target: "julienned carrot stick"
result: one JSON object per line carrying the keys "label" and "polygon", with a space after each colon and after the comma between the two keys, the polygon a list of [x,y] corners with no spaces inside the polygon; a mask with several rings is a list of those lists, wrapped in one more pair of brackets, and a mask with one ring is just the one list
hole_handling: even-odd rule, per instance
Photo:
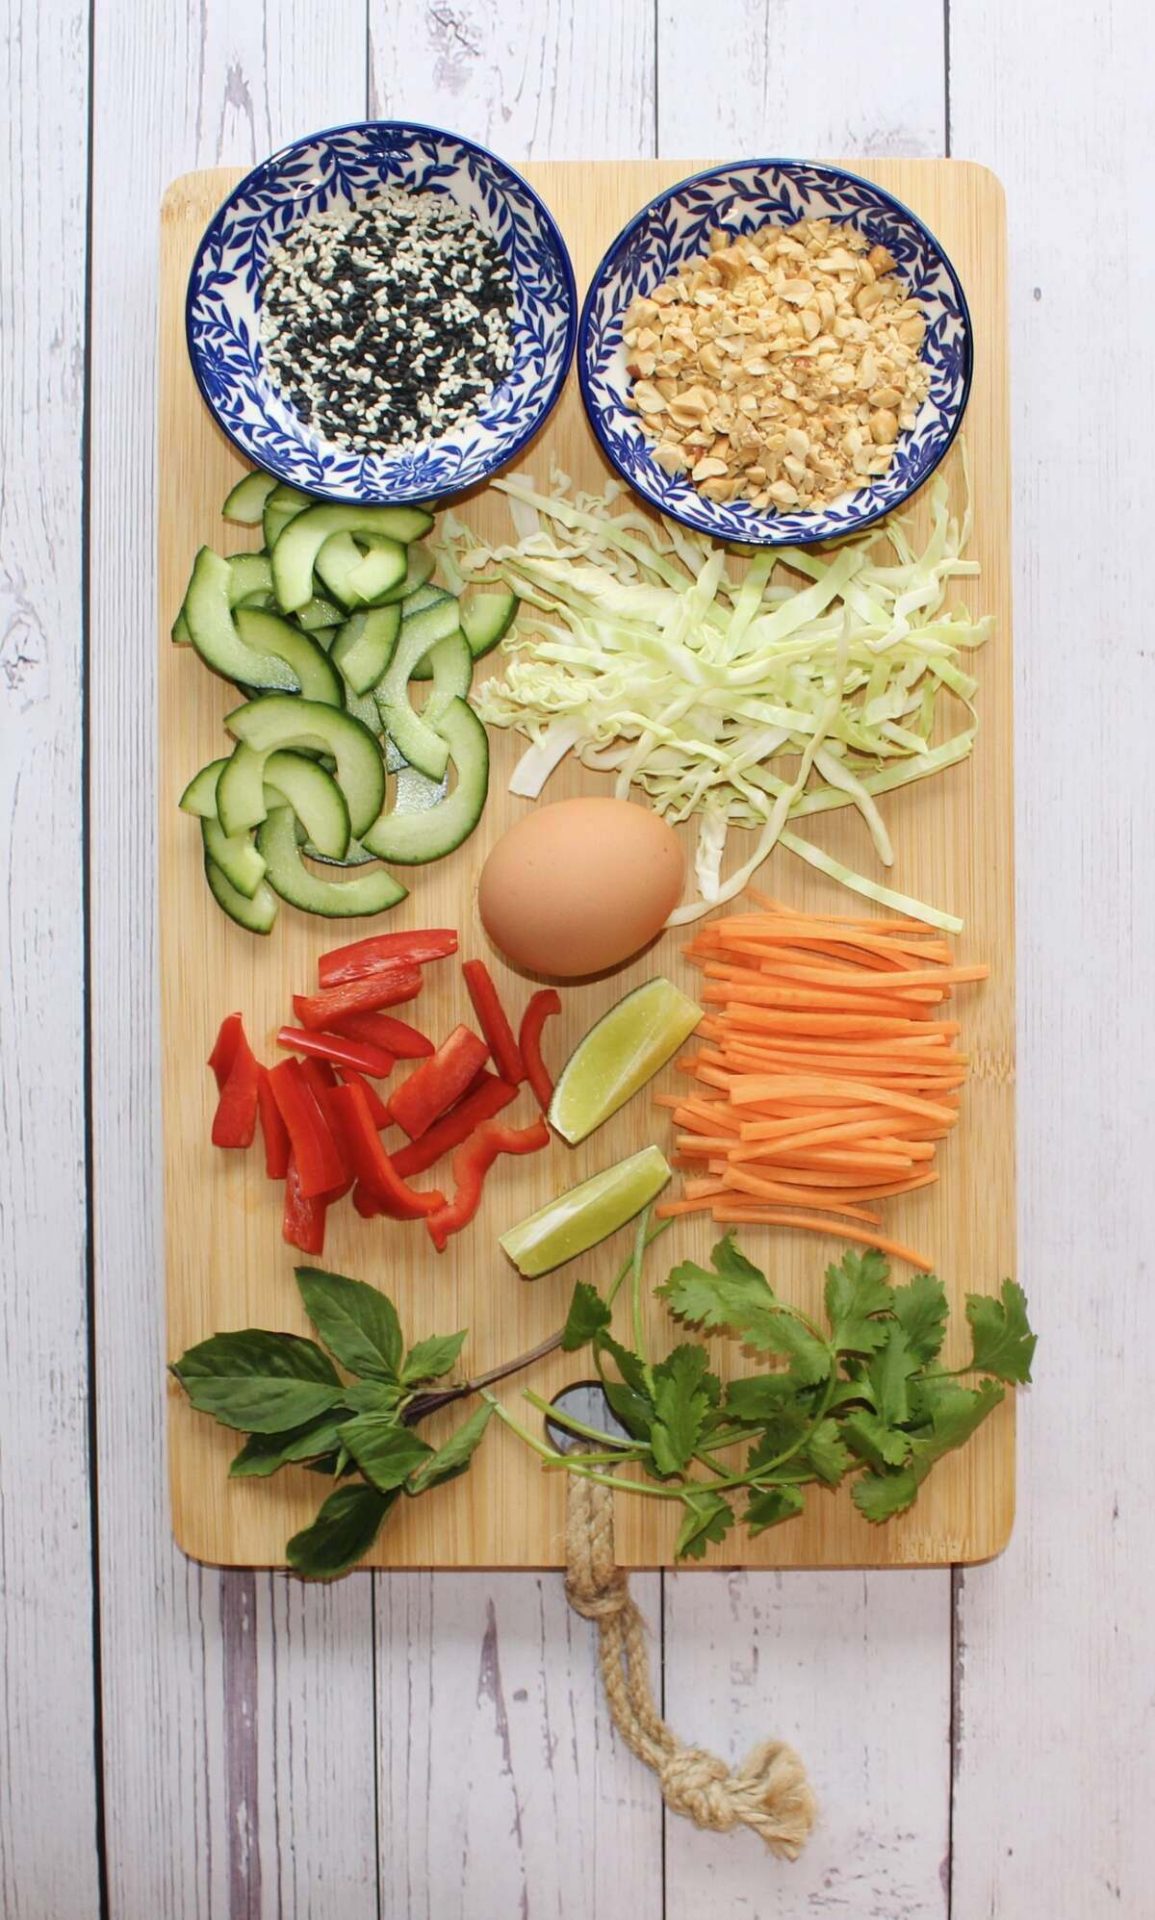
{"label": "julienned carrot stick", "polygon": [[[841,1219],[794,1214],[770,1207],[747,1207],[715,1204],[710,1208],[714,1221],[720,1224],[762,1224],[801,1228],[868,1245],[924,1271],[931,1271],[933,1263],[916,1250],[884,1236],[875,1230],[844,1223]],[[666,1210],[660,1205],[655,1211],[660,1217]]]}
{"label": "julienned carrot stick", "polygon": [[922,1190],[936,1182],[935,1149],[958,1121],[959,1093],[969,1067],[959,1020],[939,1017],[956,989],[988,977],[982,965],[957,965],[948,942],[915,921],[804,915],[755,894],[759,911],[713,920],[684,949],[705,974],[701,996],[708,1008],[692,1052],[676,1062],[695,1089],[660,1097],[679,1129],[674,1163],[687,1172],[682,1197],[662,1202],[660,1214],[708,1210],[717,1221],[756,1221],[838,1232],[927,1267],[922,1257],[882,1234],[869,1202]]}

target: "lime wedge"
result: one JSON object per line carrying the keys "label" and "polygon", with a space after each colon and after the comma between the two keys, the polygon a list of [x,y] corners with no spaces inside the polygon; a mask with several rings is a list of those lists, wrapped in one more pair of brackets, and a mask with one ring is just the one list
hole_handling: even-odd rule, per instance
{"label": "lime wedge", "polygon": [[659,1147],[651,1146],[606,1169],[558,1197],[499,1237],[501,1246],[524,1277],[533,1279],[588,1250],[636,1215],[667,1185],[672,1173]]}
{"label": "lime wedge", "polygon": [[607,1012],[581,1040],[560,1075],[547,1116],[554,1129],[571,1144],[581,1141],[623,1106],[667,1062],[702,1020],[702,1010],[666,979],[659,977],[632,991]]}

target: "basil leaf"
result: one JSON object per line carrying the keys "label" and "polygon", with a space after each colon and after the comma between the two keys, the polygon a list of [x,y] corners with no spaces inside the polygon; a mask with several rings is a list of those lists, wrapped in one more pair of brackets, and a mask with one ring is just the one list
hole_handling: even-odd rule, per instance
{"label": "basil leaf", "polygon": [[359,1414],[384,1414],[396,1417],[396,1411],[406,1397],[400,1385],[386,1381],[367,1379],[345,1385],[342,1396],[343,1404]]}
{"label": "basil leaf", "polygon": [[307,1423],[341,1403],[342,1387],[297,1380],[255,1378],[246,1376],[237,1379],[195,1377],[183,1383],[193,1407],[216,1418],[221,1424],[246,1433],[278,1433]]}
{"label": "basil leaf", "polygon": [[405,1483],[405,1491],[411,1495],[417,1495],[464,1472],[467,1468],[494,1411],[491,1403],[483,1402],[449,1439],[418,1467]]}
{"label": "basil leaf", "polygon": [[407,1356],[401,1372],[401,1379],[407,1385],[413,1385],[442,1377],[451,1371],[457,1361],[468,1330],[463,1330],[446,1336],[435,1336],[416,1343]]}
{"label": "basil leaf", "polygon": [[417,1466],[434,1451],[417,1434],[387,1416],[370,1414],[356,1417],[342,1427],[341,1441],[367,1478],[383,1493],[399,1488]]}
{"label": "basil leaf", "polygon": [[230,1465],[230,1477],[267,1477],[279,1470],[283,1465],[315,1460],[329,1454],[339,1442],[341,1424],[347,1416],[339,1413],[334,1416],[322,1415],[300,1427],[284,1432],[251,1434]]}
{"label": "basil leaf", "polygon": [[190,1349],[170,1369],[183,1384],[194,1378],[250,1376],[264,1378],[287,1378],[337,1384],[339,1377],[329,1358],[314,1341],[291,1334],[249,1329],[240,1331],[216,1334]]}
{"label": "basil leaf", "polygon": [[376,1288],[342,1275],[309,1267],[297,1267],[296,1275],[306,1312],[328,1348],[344,1366],[358,1376],[395,1381],[404,1348],[399,1318],[391,1300]]}
{"label": "basil leaf", "polygon": [[383,1493],[361,1482],[336,1489],[324,1502],[312,1524],[292,1537],[285,1550],[288,1563],[297,1573],[314,1578],[331,1578],[346,1572],[372,1547],[384,1517],[398,1494]]}

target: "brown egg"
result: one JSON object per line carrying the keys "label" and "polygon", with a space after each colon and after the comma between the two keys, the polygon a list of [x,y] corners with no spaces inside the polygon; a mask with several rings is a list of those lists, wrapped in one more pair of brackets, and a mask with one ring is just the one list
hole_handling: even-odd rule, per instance
{"label": "brown egg", "polygon": [[536,807],[507,831],[490,852],[481,876],[478,901],[482,922],[497,947],[522,970],[563,977],[580,976],[616,966],[638,952],[656,935],[681,896],[685,861],[683,848],[673,830],[647,807],[611,798],[577,798]]}

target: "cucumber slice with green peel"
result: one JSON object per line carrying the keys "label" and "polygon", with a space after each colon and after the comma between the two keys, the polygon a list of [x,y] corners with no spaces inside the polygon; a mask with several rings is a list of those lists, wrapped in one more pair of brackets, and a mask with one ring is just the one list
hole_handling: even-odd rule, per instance
{"label": "cucumber slice with green peel", "polygon": [[[228,561],[210,548],[202,547],[195,559],[182,610],[192,646],[206,665],[222,676],[251,686],[296,692],[301,682],[293,665],[281,655],[257,650],[243,641],[228,600],[233,576]],[[295,633],[294,639],[306,646],[313,644]]]}
{"label": "cucumber slice with green peel", "polygon": [[380,714],[372,694],[359,695],[346,685],[346,711],[356,718],[381,742],[382,731]]}
{"label": "cucumber slice with green peel", "polygon": [[321,596],[315,595],[306,605],[294,612],[293,619],[302,630],[315,635],[327,629],[339,626],[346,616],[344,608]]}
{"label": "cucumber slice with green peel", "polygon": [[[379,814],[385,794],[385,768],[380,745],[373,733],[348,712],[325,704],[273,693],[246,704],[226,717],[225,725],[239,744],[218,783],[219,818],[229,833],[259,824],[267,815],[263,795],[263,766],[269,753],[282,748],[312,750],[331,755],[336,763],[336,779],[348,806],[351,833],[358,838]],[[248,763],[250,758],[257,763],[255,787],[253,770]]]}
{"label": "cucumber slice with green peel", "polygon": [[366,851],[360,842],[351,839],[344,858],[338,859],[324,853],[308,840],[301,845],[302,855],[324,864],[343,869],[350,869],[365,865],[375,861],[375,856]]}
{"label": "cucumber slice with green peel", "polygon": [[[472,676],[472,654],[457,628],[428,646],[418,637],[409,641],[410,654],[420,646],[419,658],[428,656],[433,683],[429,700],[420,714],[413,708],[406,691],[410,674],[404,672],[402,650],[406,645],[406,623],[403,623],[393,661],[376,694],[383,727],[409,764],[435,781],[443,778],[448,764],[448,749],[439,729],[438,716],[453,698],[467,696]],[[408,622],[410,630],[426,619],[431,620],[445,611],[438,606]]]}
{"label": "cucumber slice with green peel", "polygon": [[[403,621],[432,607],[449,603],[456,604],[455,597],[445,589],[427,584],[417,589],[415,593],[405,598],[401,604]],[[432,669],[427,655],[415,667],[410,678],[421,681],[429,680],[432,676]]]}
{"label": "cucumber slice with green peel", "polygon": [[[302,698],[339,707],[345,703],[341,678],[323,648],[310,636],[302,633],[281,615],[249,608],[238,608],[233,616],[239,641],[257,657],[274,657],[287,663],[292,670]],[[268,684],[267,680],[248,680],[248,684],[260,686]]]}
{"label": "cucumber slice with green peel", "polygon": [[275,477],[258,469],[246,473],[229,492],[222,507],[222,517],[237,524],[260,525],[267,498],[278,487]]}
{"label": "cucumber slice with green peel", "polygon": [[354,607],[383,604],[403,596],[404,585],[408,576],[407,549],[402,543],[374,535],[367,542],[366,551],[346,579]]}
{"label": "cucumber slice with green peel", "polygon": [[192,645],[192,640],[184,610],[182,606],[177,615],[170,630],[173,643],[179,645]]}
{"label": "cucumber slice with green peel", "polygon": [[317,577],[334,601],[347,611],[355,600],[355,595],[348,585],[348,576],[358,568],[364,555],[350,533],[340,531],[330,536],[324,543],[317,554],[314,570]]}
{"label": "cucumber slice with green peel", "polygon": [[202,818],[201,825],[204,853],[207,861],[215,866],[234,890],[251,900],[265,876],[265,862],[256,847],[251,832],[228,836],[215,816]]}
{"label": "cucumber slice with green peel", "polygon": [[511,626],[518,610],[518,597],[508,589],[472,589],[461,597],[458,603],[459,623],[475,660],[483,657],[500,643]]}
{"label": "cucumber slice with green peel", "polygon": [[227,564],[230,570],[229,605],[235,608],[256,594],[272,596],[273,588],[271,564],[268,555],[263,552],[244,552],[228,556]]}
{"label": "cucumber slice with green peel", "polygon": [[378,535],[404,545],[420,538],[432,526],[432,515],[415,507],[313,505],[296,515],[277,537],[272,554],[274,584],[282,609],[288,612],[306,604],[313,594],[313,574],[318,555],[327,540],[336,532],[354,535]]}
{"label": "cucumber slice with green peel", "polygon": [[314,504],[312,497],[284,484],[279,484],[267,498],[262,516],[262,524],[265,548],[271,551],[288,523]]}
{"label": "cucumber slice with green peel", "polygon": [[325,858],[341,861],[346,857],[351,839],[348,804],[335,779],[318,762],[291,750],[281,749],[269,754],[264,764],[263,777],[267,808],[286,804],[300,823],[308,840]]}
{"label": "cucumber slice with green peel", "polygon": [[217,786],[221,774],[228,763],[228,758],[220,758],[209,763],[193,776],[182,794],[178,803],[180,810],[203,819],[217,819]]}
{"label": "cucumber slice with green peel", "polygon": [[377,914],[401,902],[407,895],[407,890],[384,866],[339,883],[313,874],[305,864],[296,837],[294,816],[290,808],[274,808],[259,828],[256,844],[266,864],[268,884],[281,898],[303,910],[329,918],[360,917]]}
{"label": "cucumber slice with green peel", "polygon": [[[429,580],[436,565],[436,559],[429,549],[416,542],[406,548],[407,563],[404,575],[384,592],[372,594],[373,605],[386,605],[403,600],[420,589]],[[365,585],[358,569],[358,577],[350,579],[350,585],[364,597]]]}
{"label": "cucumber slice with green peel", "polygon": [[446,797],[448,786],[448,776],[435,781],[406,764],[397,770],[392,813],[399,815],[426,811],[441,804]]}
{"label": "cucumber slice with green peel", "polygon": [[401,625],[400,606],[390,605],[354,613],[342,627],[333,644],[331,658],[355,694],[367,694],[383,677],[391,659]]}
{"label": "cucumber slice with green peel", "polygon": [[278,897],[263,879],[252,897],[248,898],[233,887],[226,877],[207,856],[204,864],[207,883],[218,905],[235,922],[250,932],[263,935],[269,933],[275,921],[279,908]]}
{"label": "cucumber slice with green peel", "polygon": [[482,814],[488,790],[489,754],[485,727],[462,697],[451,700],[439,723],[443,730],[449,758],[456,772],[456,783],[439,804],[403,812],[397,808],[382,814],[361,838],[365,849],[396,864],[422,864],[442,857],[455,849],[472,833]]}

